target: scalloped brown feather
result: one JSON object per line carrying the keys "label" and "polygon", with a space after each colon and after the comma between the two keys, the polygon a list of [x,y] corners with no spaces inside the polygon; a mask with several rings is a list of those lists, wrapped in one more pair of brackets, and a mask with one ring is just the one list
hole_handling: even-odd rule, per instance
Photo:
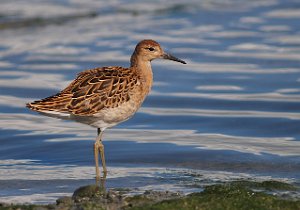
{"label": "scalloped brown feather", "polygon": [[132,91],[137,83],[137,77],[136,72],[129,68],[115,67],[104,67],[100,68],[97,68],[84,71],[78,74],[77,78],[63,90],[59,93],[53,96],[27,104],[27,107],[33,110],[41,112],[46,111],[50,111],[73,114],[80,116],[88,116],[93,115],[105,108],[115,108],[130,100],[130,91]]}

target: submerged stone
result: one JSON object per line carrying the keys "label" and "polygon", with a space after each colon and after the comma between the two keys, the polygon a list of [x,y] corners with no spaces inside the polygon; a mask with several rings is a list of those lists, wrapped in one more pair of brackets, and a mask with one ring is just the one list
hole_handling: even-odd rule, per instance
{"label": "submerged stone", "polygon": [[87,185],[89,186],[84,186],[79,188],[74,191],[72,198],[76,201],[85,200],[89,200],[93,198],[98,197],[105,196],[106,194],[105,190],[97,185]]}

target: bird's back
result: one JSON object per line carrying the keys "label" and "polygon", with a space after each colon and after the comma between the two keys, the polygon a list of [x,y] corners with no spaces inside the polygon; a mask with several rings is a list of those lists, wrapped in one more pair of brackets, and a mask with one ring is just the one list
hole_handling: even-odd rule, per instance
{"label": "bird's back", "polygon": [[135,71],[133,69],[120,67],[104,67],[100,68],[97,68],[84,71],[78,74],[77,78],[70,83],[66,88],[57,94],[44,99],[32,102],[27,104],[27,107],[38,112],[64,116],[68,115],[85,116],[92,116],[100,112],[104,109],[109,109],[116,108],[129,101],[132,94],[131,93],[135,89],[138,82],[138,78]]}

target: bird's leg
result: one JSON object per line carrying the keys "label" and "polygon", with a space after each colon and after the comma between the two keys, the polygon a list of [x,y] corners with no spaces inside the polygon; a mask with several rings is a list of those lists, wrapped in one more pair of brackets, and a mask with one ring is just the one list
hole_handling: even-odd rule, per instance
{"label": "bird's leg", "polygon": [[102,143],[102,137],[103,131],[100,131],[102,130],[98,128],[98,135],[97,139],[99,143],[98,148],[99,150],[102,163],[103,171],[104,175],[106,176],[107,171],[106,167],[105,156],[104,149],[104,145]]}
{"label": "bird's leg", "polygon": [[98,152],[97,139],[96,142],[94,144],[94,157],[95,161],[96,175],[96,180],[99,180],[100,178],[99,165]]}
{"label": "bird's leg", "polygon": [[101,176],[100,178],[99,165],[99,161],[98,154],[100,151],[101,162],[102,160],[103,173],[103,177],[105,180],[107,172],[105,160],[104,149],[104,144],[103,146],[101,137],[102,139],[103,130],[102,132],[100,128],[98,128],[98,137],[97,135],[96,141],[94,145],[94,154],[96,169],[96,179],[99,180],[100,180]]}

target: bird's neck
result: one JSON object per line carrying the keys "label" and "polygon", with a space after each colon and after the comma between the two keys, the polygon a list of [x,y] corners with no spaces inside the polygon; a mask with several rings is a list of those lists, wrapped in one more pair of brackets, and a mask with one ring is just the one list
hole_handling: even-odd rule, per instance
{"label": "bird's neck", "polygon": [[133,68],[135,69],[140,80],[143,85],[142,85],[147,93],[151,90],[153,79],[153,75],[150,61],[146,61],[141,59],[142,58],[138,56],[136,52],[135,51],[131,57],[131,68]]}

